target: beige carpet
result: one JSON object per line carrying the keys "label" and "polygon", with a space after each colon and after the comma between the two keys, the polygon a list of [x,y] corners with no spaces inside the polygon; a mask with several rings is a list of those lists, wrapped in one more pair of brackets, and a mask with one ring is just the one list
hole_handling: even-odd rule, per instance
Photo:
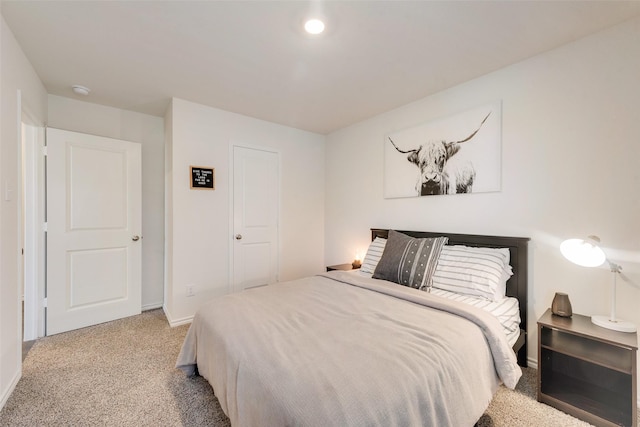
{"label": "beige carpet", "polygon": [[[230,424],[207,382],[201,378],[189,379],[173,367],[188,326],[170,328],[161,310],[153,310],[137,316],[37,340],[24,361],[22,378],[0,414],[0,426],[207,426],[226,427]],[[535,401],[536,370],[525,368],[525,374],[514,392],[501,387],[478,426],[503,426],[507,427],[552,426],[564,427],[589,425]]]}

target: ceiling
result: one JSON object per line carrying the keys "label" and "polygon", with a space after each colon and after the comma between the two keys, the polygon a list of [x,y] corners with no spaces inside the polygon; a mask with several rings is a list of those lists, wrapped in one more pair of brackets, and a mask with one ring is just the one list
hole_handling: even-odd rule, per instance
{"label": "ceiling", "polygon": [[[49,93],[162,117],[172,96],[178,98],[309,131],[325,134],[422,98],[622,22],[640,15],[640,1],[210,1],[1,1],[2,14]],[[307,36],[302,31],[303,20],[311,15],[324,17],[328,28],[322,36]],[[76,83],[92,89],[88,98],[73,94],[70,87]]]}

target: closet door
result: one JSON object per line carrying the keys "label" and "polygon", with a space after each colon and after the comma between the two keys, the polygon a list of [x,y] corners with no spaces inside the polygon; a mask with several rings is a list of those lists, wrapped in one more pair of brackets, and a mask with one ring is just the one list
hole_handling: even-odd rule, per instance
{"label": "closet door", "polygon": [[279,252],[278,237],[279,175],[279,154],[274,152],[258,149],[234,146],[233,151],[233,238],[233,290],[237,291],[252,287],[266,285],[277,281]]}

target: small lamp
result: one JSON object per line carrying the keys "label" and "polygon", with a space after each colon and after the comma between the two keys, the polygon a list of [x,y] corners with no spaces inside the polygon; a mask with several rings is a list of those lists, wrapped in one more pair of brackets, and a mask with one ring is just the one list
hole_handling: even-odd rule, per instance
{"label": "small lamp", "polygon": [[591,317],[592,323],[602,327],[618,331],[632,333],[637,331],[636,324],[616,318],[616,278],[623,268],[619,265],[614,263],[606,258],[604,251],[599,247],[600,239],[596,236],[588,236],[587,239],[571,239],[563,241],[560,247],[561,252],[565,258],[578,265],[588,267],[597,267],[607,262],[613,275],[613,279],[611,289],[611,311],[610,316],[595,315]]}
{"label": "small lamp", "polygon": [[362,263],[361,257],[360,253],[356,253],[354,261],[352,263],[352,267],[353,269],[357,269],[361,267]]}

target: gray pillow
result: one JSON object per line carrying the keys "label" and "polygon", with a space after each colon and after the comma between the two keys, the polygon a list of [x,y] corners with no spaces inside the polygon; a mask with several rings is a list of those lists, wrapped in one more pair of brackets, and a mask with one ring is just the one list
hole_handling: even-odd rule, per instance
{"label": "gray pillow", "polygon": [[390,230],[385,248],[372,277],[377,279],[381,279],[418,289],[431,286],[431,277],[435,269],[442,248],[448,241],[447,237],[425,238],[413,238],[405,234]]}

